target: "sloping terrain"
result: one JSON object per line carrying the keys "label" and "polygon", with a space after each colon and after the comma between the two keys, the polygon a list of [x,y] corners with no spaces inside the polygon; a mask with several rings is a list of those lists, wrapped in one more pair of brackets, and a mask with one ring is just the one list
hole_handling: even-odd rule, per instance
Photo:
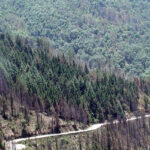
{"label": "sloping terrain", "polygon": [[148,97],[149,93],[149,83],[143,80],[135,79],[135,81],[124,80],[122,77],[118,77],[111,73],[105,73],[99,70],[92,72],[88,69],[86,65],[82,67],[82,66],[76,64],[76,62],[69,59],[67,60],[63,55],[57,56],[52,55],[51,49],[46,41],[40,40],[37,41],[37,47],[31,47],[32,40],[25,39],[18,36],[15,38],[10,35],[1,34],[1,39],[0,43],[1,49],[0,54],[2,59],[1,64],[1,87],[2,99],[4,98],[9,99],[12,109],[13,114],[13,104],[18,103],[31,109],[39,111],[45,111],[48,113],[52,113],[55,106],[56,112],[60,114],[60,116],[66,119],[75,119],[79,121],[82,120],[83,122],[92,121],[94,118],[100,120],[108,119],[112,117],[124,117],[124,111],[131,112],[136,111],[138,106],[138,100],[141,94],[145,93]]}
{"label": "sloping terrain", "polygon": [[85,132],[80,131],[75,134],[70,132],[70,133],[59,134],[58,136],[52,135],[50,136],[46,135],[45,137],[41,138],[30,138],[33,140],[25,140],[24,142],[24,139],[15,140],[13,141],[21,141],[22,140],[23,145],[27,148],[24,149],[29,150],[37,149],[44,150],[70,150],[70,148],[73,150],[111,150],[128,150],[126,149],[132,150],[130,149],[139,150],[144,150],[149,148],[150,144],[149,145],[150,139],[150,129],[149,127],[150,115],[146,115],[149,116],[149,117],[143,118],[145,117],[141,117],[140,119],[131,118],[128,122],[125,121],[112,124],[102,124],[97,125],[97,129],[93,126],[91,126],[91,131],[85,130]]}
{"label": "sloping terrain", "polygon": [[[133,113],[149,111],[150,106],[150,102],[149,98],[150,94],[150,83],[146,81],[138,79],[131,80],[126,80],[121,77],[117,76],[112,73],[106,73],[100,70],[94,72],[88,69],[86,64],[82,66],[77,60],[71,60],[71,58],[66,58],[62,55],[51,49],[49,43],[45,40],[38,39],[36,43],[30,39],[26,38],[26,39],[19,36],[16,37],[9,34],[5,34],[1,33],[0,36],[0,100],[0,112],[1,138],[7,139],[17,137],[49,132],[60,132],[62,124],[59,119],[75,122],[71,125],[75,129],[77,128],[76,123],[80,122],[84,124],[91,123],[100,122],[117,118],[122,118],[129,114]],[[48,126],[48,121],[45,122],[44,116],[48,116],[47,120],[53,119]],[[44,130],[43,128],[43,124],[47,124]],[[9,136],[6,130],[10,132]],[[40,114],[44,115],[42,118]],[[18,126],[20,130],[17,130]],[[28,127],[32,126],[32,128]]]}
{"label": "sloping terrain", "polygon": [[149,0],[124,0],[120,1],[112,0],[65,0],[63,1],[55,0],[0,0],[0,27],[2,31],[9,31],[26,36],[47,37],[50,41],[53,47],[66,53],[73,53],[79,58],[89,63],[90,68],[107,66],[108,69],[124,71],[126,74],[147,77],[150,75],[150,53],[149,46],[150,40],[149,36],[150,32],[150,4]]}

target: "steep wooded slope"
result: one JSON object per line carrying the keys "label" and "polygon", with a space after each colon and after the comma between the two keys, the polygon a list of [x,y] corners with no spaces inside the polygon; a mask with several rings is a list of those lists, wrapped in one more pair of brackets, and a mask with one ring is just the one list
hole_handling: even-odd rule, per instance
{"label": "steep wooded slope", "polygon": [[149,95],[150,93],[149,89],[149,85],[146,81],[142,80],[135,79],[135,81],[131,81],[125,80],[120,77],[116,77],[113,73],[105,73],[99,70],[95,72],[90,72],[86,65],[82,67],[76,64],[76,62],[66,58],[62,55],[58,56],[54,56],[55,51],[50,48],[49,43],[43,40],[37,40],[37,46],[30,46],[35,45],[31,40],[22,38],[18,36],[15,39],[12,35],[0,34],[0,53],[1,59],[0,64],[1,76],[1,96],[11,101],[12,105],[16,100],[22,104],[29,107],[29,109],[35,109],[38,111],[45,111],[50,113],[52,110],[52,106],[54,106],[60,115],[66,119],[70,119],[85,120],[91,121],[94,119],[102,120],[104,119],[108,119],[112,117],[124,117],[124,111],[132,112],[137,110],[139,95],[140,97],[140,92]]}
{"label": "steep wooded slope", "polygon": [[[75,122],[81,122],[85,124],[92,122],[99,122],[108,119],[121,118],[125,116],[125,113],[134,113],[142,110],[144,111],[148,111],[150,106],[150,101],[148,96],[150,96],[150,83],[143,80],[135,79],[132,81],[126,80],[111,73],[105,73],[100,70],[93,72],[88,69],[87,65],[81,66],[81,64],[75,60],[71,60],[73,57],[66,58],[61,54],[56,53],[56,51],[51,48],[49,43],[46,40],[38,39],[36,43],[30,39],[26,38],[26,39],[19,36],[15,37],[9,34],[0,33],[0,120],[4,120],[0,124],[1,128],[0,139],[5,137],[5,133],[3,131],[4,124],[7,122],[11,122],[14,120],[21,121],[22,123],[21,127],[24,127],[22,131],[23,136],[25,136],[27,132],[25,127],[29,124],[29,116],[32,115],[31,110],[37,113],[46,113],[47,116],[53,116],[55,119],[55,132],[60,132],[60,126],[58,120],[60,118],[67,120],[72,120]],[[37,119],[37,125],[35,129],[39,130],[40,126],[39,119]],[[9,128],[15,131],[13,126]],[[139,104],[141,107],[139,110]]]}
{"label": "steep wooded slope", "polygon": [[149,76],[150,72],[150,52],[149,48],[150,38],[150,14],[150,2],[147,0],[124,0],[120,1],[112,0],[67,0],[63,1],[53,0],[0,0],[0,22],[1,30],[11,31],[27,36],[33,36],[48,37],[55,49],[58,49],[66,53],[69,51],[74,51],[77,57],[89,63],[90,68],[94,68],[99,65],[102,67],[108,65],[117,70],[121,69],[128,74],[132,75],[133,74],[139,76]]}

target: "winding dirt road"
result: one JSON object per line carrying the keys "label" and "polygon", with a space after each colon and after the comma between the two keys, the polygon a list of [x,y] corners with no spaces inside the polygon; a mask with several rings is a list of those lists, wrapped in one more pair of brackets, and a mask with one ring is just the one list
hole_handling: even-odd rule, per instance
{"label": "winding dirt road", "polygon": [[[8,146],[9,149],[7,150],[21,150],[25,148],[25,145],[21,144],[16,144],[21,142],[23,141],[32,140],[44,138],[49,137],[53,137],[66,135],[70,135],[74,134],[83,133],[96,130],[102,127],[103,126],[110,124],[110,122],[104,122],[106,123],[102,123],[91,125],[91,127],[87,128],[87,129],[75,131],[71,131],[63,133],[54,134],[40,135],[26,138],[14,139],[16,140],[9,141],[7,142]],[[138,117],[131,117],[131,118],[126,120],[127,122],[132,121],[143,118],[140,116]],[[115,120],[111,123],[116,124],[120,122],[117,120]],[[150,114],[144,116],[145,118],[149,118],[150,116]]]}

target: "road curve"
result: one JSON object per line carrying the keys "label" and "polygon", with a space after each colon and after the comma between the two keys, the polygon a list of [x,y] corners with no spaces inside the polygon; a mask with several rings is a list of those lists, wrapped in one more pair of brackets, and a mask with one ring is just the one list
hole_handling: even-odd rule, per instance
{"label": "road curve", "polygon": [[[32,140],[44,138],[49,137],[55,137],[59,136],[68,135],[80,133],[83,133],[96,130],[102,127],[103,126],[110,124],[110,122],[104,122],[106,123],[102,123],[91,125],[92,126],[88,128],[83,130],[73,131],[66,132],[62,133],[54,134],[40,135],[26,138],[14,139],[16,140],[9,141],[7,142],[9,149],[7,150],[15,150],[16,145],[18,145],[20,144],[17,144],[17,143],[28,140]],[[133,116],[135,117],[132,117],[126,120],[126,122],[137,120],[142,118],[141,116],[137,117]],[[117,120],[115,120],[111,123],[116,124],[120,122]],[[144,118],[149,118],[150,116],[150,114],[146,115],[145,114]],[[21,146],[21,143],[20,145]],[[22,146],[23,148],[23,145]]]}

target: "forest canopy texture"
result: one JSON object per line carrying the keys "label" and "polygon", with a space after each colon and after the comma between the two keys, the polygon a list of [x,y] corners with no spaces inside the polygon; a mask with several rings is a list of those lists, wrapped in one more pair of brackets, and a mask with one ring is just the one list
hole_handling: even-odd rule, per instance
{"label": "forest canopy texture", "polygon": [[150,37],[149,38],[150,32],[150,0],[77,0],[63,0],[65,1],[55,0],[0,0],[0,29],[3,31],[9,31],[26,36],[43,37],[47,37],[50,41],[53,48],[60,50],[67,54],[71,51],[79,58],[89,63],[90,68],[94,68],[99,65],[102,67],[110,65],[113,70],[123,70],[126,74],[147,77],[150,75]]}
{"label": "forest canopy texture", "polygon": [[[43,115],[48,118],[52,118],[52,126],[49,126],[49,132],[60,132],[60,120],[66,122],[73,122],[74,129],[76,130],[76,123],[85,124],[109,121],[113,119],[121,119],[127,116],[150,112],[150,8],[150,0],[59,0],[0,0],[0,149],[4,149],[4,139],[6,140],[22,136],[29,136],[41,133],[41,125],[39,120],[43,119],[37,116]],[[27,127],[30,126],[31,116],[37,118],[34,123],[36,129],[32,132],[27,132]],[[15,127],[14,120],[19,120],[21,124],[20,129],[21,133],[17,134]],[[11,134],[5,135],[7,129],[11,129]]]}
{"label": "forest canopy texture", "polygon": [[35,44],[31,39],[25,39],[19,36],[15,37],[9,34],[0,33],[0,59],[1,57],[0,66],[0,90],[1,98],[0,109],[3,116],[7,118],[6,113],[10,104],[11,108],[12,116],[15,109],[15,103],[20,104],[17,107],[25,106],[25,109],[35,110],[38,112],[47,112],[48,114],[52,114],[54,109],[60,117],[71,120],[72,119],[86,123],[89,122],[102,121],[106,119],[117,118],[123,118],[126,112],[136,112],[140,103],[140,99],[144,100],[143,106],[146,111],[149,107],[150,83],[146,81],[137,79],[130,81],[124,79],[112,73],[105,73],[99,70],[93,72],[89,70],[86,64],[82,66],[76,62],[64,57],[64,55],[56,53],[49,45],[49,43],[39,38]]}
{"label": "forest canopy texture", "polygon": [[[130,80],[125,79],[124,76],[118,76],[111,72],[105,72],[99,69],[93,71],[88,68],[87,64],[81,64],[79,60],[74,59],[71,57],[66,57],[61,53],[56,52],[50,45],[49,41],[38,38],[36,42],[29,38],[24,38],[20,36],[15,36],[11,34],[0,33],[0,120],[1,118],[0,127],[0,149],[5,149],[3,140],[6,140],[20,136],[29,136],[34,135],[37,133],[41,133],[41,128],[42,118],[39,118],[39,114],[46,114],[47,117],[53,117],[56,126],[50,126],[49,131],[57,133],[60,132],[60,127],[59,118],[67,122],[72,120],[74,123],[74,127],[76,127],[76,122],[85,124],[101,122],[106,120],[121,119],[125,117],[129,114],[133,114],[149,112],[150,108],[150,82],[142,79],[134,78]],[[35,120],[35,132],[28,132],[28,126],[30,126],[31,116],[34,112],[37,116],[37,120]],[[21,133],[17,134],[13,120],[19,120]],[[7,136],[5,126],[6,121],[8,126],[6,127],[7,131],[11,129],[15,133]]]}

